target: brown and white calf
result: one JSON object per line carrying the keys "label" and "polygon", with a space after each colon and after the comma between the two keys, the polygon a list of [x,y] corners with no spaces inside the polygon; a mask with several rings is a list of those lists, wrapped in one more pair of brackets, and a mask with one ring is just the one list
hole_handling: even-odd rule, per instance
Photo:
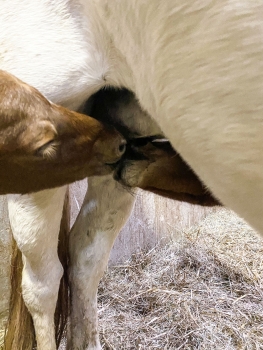
{"label": "brown and white calf", "polygon": [[[87,113],[87,107],[92,105],[89,112],[96,120],[109,123],[125,136],[127,143],[126,151],[114,169],[114,177],[124,186],[122,190],[125,194],[127,188],[139,187],[166,197],[201,205],[214,205],[218,204],[199,179],[181,157],[173,149],[169,143],[155,141],[153,137],[144,137],[150,129],[148,125],[145,131],[140,120],[143,116],[150,123],[149,117],[141,109],[133,94],[124,88],[120,90],[104,89],[93,96],[83,111]],[[33,331],[27,309],[23,305],[20,288],[22,259],[15,243],[13,249],[10,313],[7,335],[5,340],[6,350],[17,348],[23,349],[34,345]],[[64,289],[61,286],[59,298],[59,306],[56,310],[56,314],[60,314],[60,318],[56,316],[56,320],[63,320],[67,312],[68,303]],[[67,244],[65,244],[65,237],[60,236],[59,251],[61,256],[67,261]],[[63,321],[57,328],[57,341],[59,342],[64,326]],[[64,273],[62,286],[67,286],[67,269]],[[161,132],[155,124],[150,127],[152,133]],[[75,310],[75,312],[83,313],[83,310]],[[94,286],[96,291],[96,284],[93,279]],[[96,270],[100,266],[94,266]],[[83,240],[78,241],[81,245]],[[121,199],[116,197],[115,201]],[[96,316],[96,309],[93,314]]]}
{"label": "brown and white calf", "polygon": [[60,186],[83,178],[87,176],[104,175],[112,172],[111,164],[116,163],[125,151],[125,140],[116,130],[105,126],[94,118],[74,112],[60,106],[50,103],[39,91],[6,72],[0,70],[0,194],[11,193],[27,193]]}

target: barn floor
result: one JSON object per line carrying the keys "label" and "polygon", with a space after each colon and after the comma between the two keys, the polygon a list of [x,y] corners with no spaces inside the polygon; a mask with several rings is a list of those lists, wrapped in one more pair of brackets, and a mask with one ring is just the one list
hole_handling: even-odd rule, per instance
{"label": "barn floor", "polygon": [[[182,233],[178,242],[178,232],[176,232],[177,241],[171,241],[167,246],[160,246],[147,253],[140,253],[121,265],[110,268],[100,284],[98,300],[99,311],[100,337],[104,350],[146,350],[158,349],[163,350],[198,350],[252,350],[263,349],[263,241],[239,218],[226,209],[220,209],[205,218],[200,224]],[[0,248],[1,261],[0,278],[0,324],[6,319],[7,311],[9,252],[8,241],[1,241]]]}
{"label": "barn floor", "polygon": [[215,213],[211,214],[198,225],[183,233],[179,242],[170,242],[166,247],[159,247],[145,254],[141,253],[122,265],[113,267],[107,272],[100,285],[99,292],[99,312],[100,336],[104,349],[141,349],[169,349],[238,350],[245,349],[250,350],[263,349],[263,241],[239,218],[226,209],[220,209]]}

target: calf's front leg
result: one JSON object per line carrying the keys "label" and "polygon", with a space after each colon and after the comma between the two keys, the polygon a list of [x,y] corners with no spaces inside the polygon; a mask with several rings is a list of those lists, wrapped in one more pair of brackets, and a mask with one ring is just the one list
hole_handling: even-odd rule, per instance
{"label": "calf's front leg", "polygon": [[135,196],[128,192],[109,175],[98,178],[90,178],[88,189],[85,199],[78,217],[70,235],[70,272],[71,294],[71,339],[68,345],[68,349],[73,350],[97,350],[101,349],[98,333],[97,308],[97,288],[108,262],[109,255],[115,239],[131,213],[135,199]]}
{"label": "calf's front leg", "polygon": [[57,252],[58,236],[59,232],[66,187],[43,191],[28,195],[8,195],[8,205],[10,221],[13,234],[18,246],[22,253],[24,266],[22,277],[22,292],[25,303],[33,319],[37,343],[37,350],[56,350],[54,326],[54,315],[60,281],[63,271],[61,264],[58,258]]}

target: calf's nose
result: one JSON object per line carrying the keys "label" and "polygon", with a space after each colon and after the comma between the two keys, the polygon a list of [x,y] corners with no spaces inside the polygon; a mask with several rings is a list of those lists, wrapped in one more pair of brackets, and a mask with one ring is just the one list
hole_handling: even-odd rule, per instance
{"label": "calf's nose", "polygon": [[117,137],[116,137],[110,142],[109,147],[108,153],[111,159],[111,160],[107,162],[112,164],[115,163],[122,157],[126,150],[126,145],[127,143],[125,139],[120,135]]}
{"label": "calf's nose", "polygon": [[99,139],[96,142],[94,146],[94,150],[99,154],[100,161],[107,164],[113,164],[118,162],[125,152],[126,150],[126,141],[122,135],[114,129],[106,129],[101,132]]}

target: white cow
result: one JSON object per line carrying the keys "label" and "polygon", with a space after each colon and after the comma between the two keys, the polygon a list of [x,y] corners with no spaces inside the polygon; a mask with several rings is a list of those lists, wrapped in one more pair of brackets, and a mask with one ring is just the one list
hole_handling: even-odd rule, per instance
{"label": "white cow", "polygon": [[[263,6],[262,1],[256,0],[185,0],[62,0],[0,0],[0,68],[8,71],[37,88],[50,100],[77,110],[89,96],[103,86],[123,86],[135,92],[142,106],[155,120],[176,149],[222,202],[234,210],[263,234]],[[90,179],[88,193],[70,239],[71,256],[72,310],[70,349],[100,349],[97,328],[96,301],[97,285],[106,265],[113,242],[120,229],[127,219],[133,206],[134,197],[122,189],[111,177]],[[23,254],[24,266],[22,286],[24,299],[33,318],[39,350],[55,350],[53,318],[62,269],[57,254],[58,233],[65,192],[65,187],[26,196],[9,196],[10,219],[14,236]]]}

